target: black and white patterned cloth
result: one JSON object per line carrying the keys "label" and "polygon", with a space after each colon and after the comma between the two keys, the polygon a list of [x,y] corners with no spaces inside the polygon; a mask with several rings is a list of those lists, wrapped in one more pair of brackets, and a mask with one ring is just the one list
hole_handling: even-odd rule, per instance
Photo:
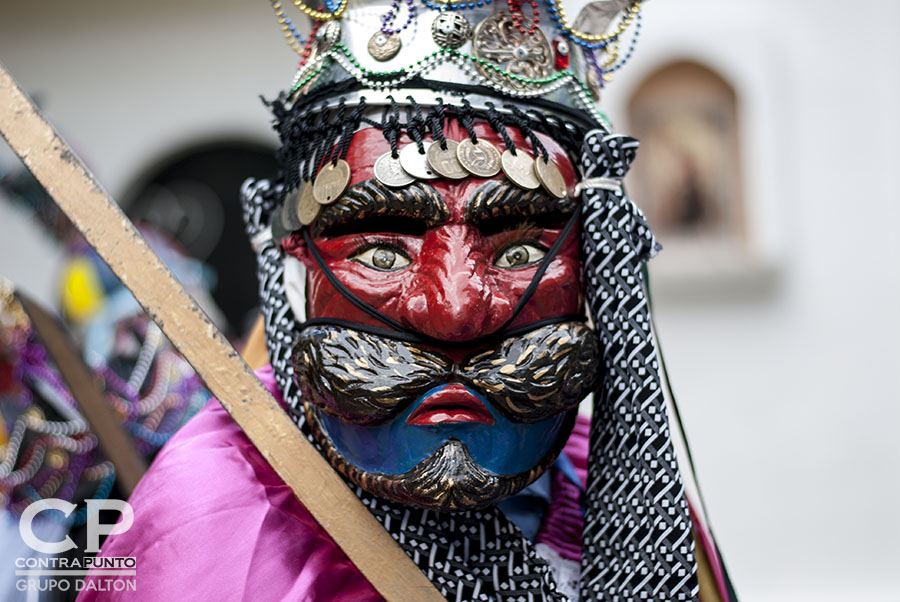
{"label": "black and white patterned cloth", "polygon": [[[606,377],[596,394],[591,430],[581,583],[582,599],[621,602],[636,600],[682,601],[697,600],[698,590],[691,524],[684,489],[671,437],[642,275],[643,264],[657,251],[657,244],[643,215],[621,188],[615,192],[603,189],[586,189],[582,194],[582,238],[585,284],[589,312],[601,341]],[[623,178],[639,146],[635,139],[592,129],[586,136],[581,159],[582,178]]]}
{"label": "black and white patterned cloth", "polygon": [[[604,350],[605,378],[596,394],[591,436],[580,597],[582,601],[697,600],[698,591],[690,519],[669,431],[646,299],[642,290],[641,266],[655,250],[655,241],[640,211],[622,193],[590,188],[583,193],[582,241],[588,306]],[[547,563],[536,553],[533,544],[496,508],[452,514],[442,514],[385,501],[351,485],[359,498],[449,601],[564,602]],[[277,382],[299,428],[313,441],[304,419],[290,361],[292,345],[299,332],[285,292],[283,258],[274,240],[257,245],[259,286],[269,354]],[[624,176],[638,146],[635,140],[593,129],[585,139],[581,164],[583,178]],[[266,180],[250,180],[241,189],[248,235],[254,240],[266,227],[281,191]]]}

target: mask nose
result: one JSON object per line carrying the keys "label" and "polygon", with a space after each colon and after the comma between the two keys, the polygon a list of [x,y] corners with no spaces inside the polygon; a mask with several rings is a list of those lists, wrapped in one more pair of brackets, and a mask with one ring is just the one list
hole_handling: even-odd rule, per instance
{"label": "mask nose", "polygon": [[423,244],[418,271],[407,292],[405,303],[401,304],[405,312],[405,320],[412,329],[438,339],[454,341],[466,341],[494,332],[510,317],[513,304],[492,284],[489,274],[493,253],[477,243],[477,234],[469,225],[446,225],[428,233]]}

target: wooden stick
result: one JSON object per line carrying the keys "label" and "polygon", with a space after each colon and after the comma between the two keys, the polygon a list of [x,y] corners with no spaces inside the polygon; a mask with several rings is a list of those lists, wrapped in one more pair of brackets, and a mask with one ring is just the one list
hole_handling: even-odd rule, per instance
{"label": "wooden stick", "polygon": [[265,332],[263,316],[259,315],[255,321],[253,326],[241,350],[241,356],[251,369],[255,370],[263,367],[269,363],[268,353],[265,342]]}
{"label": "wooden stick", "polygon": [[443,602],[444,598],[307,440],[232,347],[152,251],[117,205],[101,188],[74,153],[46,121],[0,65],[0,133],[59,206],[177,348],[279,476],[382,596],[392,602]]}
{"label": "wooden stick", "polygon": [[129,496],[147,469],[146,464],[135,448],[132,440],[123,429],[121,420],[117,417],[96,380],[85,364],[68,334],[53,316],[23,293],[17,292],[16,297],[29,317],[33,330],[55,364],[97,439],[100,446],[106,456],[115,466],[117,480],[124,494]]}

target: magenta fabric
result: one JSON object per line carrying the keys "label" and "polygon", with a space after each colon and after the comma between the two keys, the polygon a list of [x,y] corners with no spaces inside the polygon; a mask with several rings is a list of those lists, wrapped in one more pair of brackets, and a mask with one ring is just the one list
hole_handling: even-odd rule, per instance
{"label": "magenta fabric", "polygon": [[[137,592],[82,592],[78,602],[97,600],[132,600],[154,602],[169,600],[198,600],[235,601],[290,600],[316,602],[368,602],[382,599],[270,468],[225,410],[214,399],[183,427],[161,451],[129,500],[136,516],[129,532],[110,537],[102,548],[101,556],[135,556]],[[278,398],[271,368],[257,372],[261,380]]]}
{"label": "magenta fabric", "polygon": [[[542,543],[551,547],[565,559],[581,562],[582,557],[582,543],[583,519],[580,488],[559,469],[551,472],[552,484],[552,502],[548,508],[544,521],[535,538],[535,543]],[[587,461],[590,421],[586,416],[579,415],[576,424],[563,452],[571,461],[583,489],[586,483],[587,471]]]}
{"label": "magenta fabric", "polygon": [[[159,601],[180,599],[230,601],[286,600],[316,602],[368,602],[382,599],[273,471],[222,407],[214,399],[183,427],[161,451],[129,500],[135,511],[134,525],[128,532],[108,538],[101,552],[102,556],[135,556],[137,592],[82,591],[78,602],[101,600]],[[580,556],[581,514],[570,510],[578,505],[577,487],[554,487],[550,515],[537,537],[566,557]],[[565,450],[583,481],[586,465],[588,421],[581,418]],[[270,366],[256,372],[261,381],[280,400]],[[557,506],[567,509],[556,513]]]}

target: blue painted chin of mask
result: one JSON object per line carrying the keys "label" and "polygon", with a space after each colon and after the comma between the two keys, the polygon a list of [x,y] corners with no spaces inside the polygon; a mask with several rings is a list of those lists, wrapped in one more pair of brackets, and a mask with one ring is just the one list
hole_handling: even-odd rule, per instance
{"label": "blue painted chin of mask", "polygon": [[386,423],[376,426],[363,426],[351,424],[320,412],[321,422],[339,452],[350,462],[364,471],[397,475],[406,473],[452,438],[458,439],[465,444],[474,460],[485,470],[498,475],[513,475],[532,469],[555,443],[565,418],[566,412],[537,423],[525,424],[512,422],[504,417],[486,400],[474,391],[469,390],[482,401],[495,420],[493,425],[472,422],[446,423],[431,425],[408,425],[406,419],[431,395],[448,385],[440,385],[424,394],[402,413]]}

